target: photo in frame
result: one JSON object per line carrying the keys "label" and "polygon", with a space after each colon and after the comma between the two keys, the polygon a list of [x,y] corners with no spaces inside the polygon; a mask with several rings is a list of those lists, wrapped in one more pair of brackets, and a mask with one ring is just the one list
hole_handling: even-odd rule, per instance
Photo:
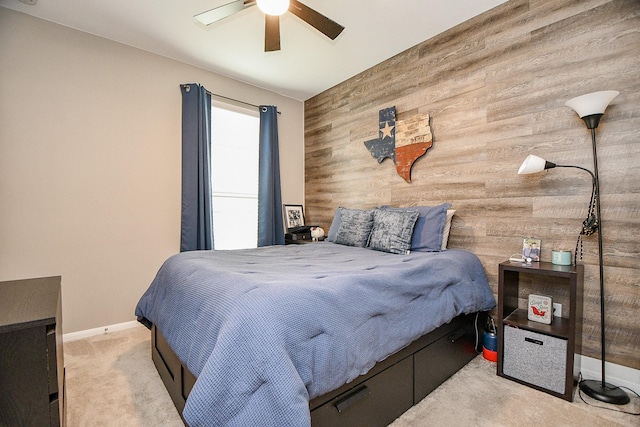
{"label": "photo in frame", "polygon": [[303,205],[287,205],[283,205],[285,221],[285,226],[287,230],[289,230],[297,227],[301,227],[305,225],[303,210]]}
{"label": "photo in frame", "polygon": [[523,238],[523,247],[522,252],[523,258],[528,259],[526,258],[531,258],[531,261],[536,262],[540,261],[541,251],[541,240],[534,238]]}

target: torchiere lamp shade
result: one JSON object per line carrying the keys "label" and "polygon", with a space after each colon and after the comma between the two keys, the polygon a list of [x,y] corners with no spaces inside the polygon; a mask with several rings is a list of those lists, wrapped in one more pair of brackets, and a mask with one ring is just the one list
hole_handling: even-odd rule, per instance
{"label": "torchiere lamp shade", "polygon": [[607,91],[600,91],[587,94],[576,97],[566,102],[565,105],[571,108],[582,118],[586,116],[597,114],[603,114],[609,104],[619,93],[618,91],[611,90]]}

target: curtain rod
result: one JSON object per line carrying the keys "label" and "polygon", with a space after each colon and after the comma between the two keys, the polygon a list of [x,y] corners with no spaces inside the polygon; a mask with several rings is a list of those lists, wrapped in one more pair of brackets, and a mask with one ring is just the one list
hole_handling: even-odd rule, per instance
{"label": "curtain rod", "polygon": [[[211,92],[205,89],[207,94],[211,96],[214,96],[229,100],[257,108],[260,108],[260,106],[232,98],[217,94]],[[190,88],[189,84],[185,84],[183,85],[187,92],[191,89]],[[281,112],[277,110],[277,114],[281,114]]]}
{"label": "curtain rod", "polygon": [[[256,108],[260,108],[260,106],[246,102],[232,98],[217,94],[211,92],[207,90],[207,93],[212,96],[214,96],[225,99],[240,103],[246,105],[251,106]],[[277,114],[281,114],[281,112],[277,110]]]}

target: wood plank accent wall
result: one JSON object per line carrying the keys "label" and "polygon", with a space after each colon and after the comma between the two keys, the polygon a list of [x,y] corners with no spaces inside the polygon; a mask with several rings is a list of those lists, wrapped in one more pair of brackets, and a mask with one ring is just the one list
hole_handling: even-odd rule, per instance
{"label": "wood plank accent wall", "polygon": [[[607,361],[640,369],[640,265],[640,47],[640,3],[636,0],[512,0],[398,55],[310,99],[305,102],[305,208],[307,223],[320,224],[328,231],[336,207],[368,208],[385,204],[394,206],[431,205],[449,201],[456,210],[448,247],[469,249],[480,257],[493,290],[497,293],[498,263],[521,251],[522,237],[536,237],[542,239],[542,260],[550,261],[552,248],[574,250],[591,191],[589,175],[576,169],[557,169],[534,175],[516,175],[522,160],[532,153],[560,164],[578,165],[593,170],[590,132],[574,111],[563,105],[567,99],[594,91],[614,89],[621,92],[607,110],[597,130],[602,201],[606,293]],[[362,143],[378,136],[378,110],[396,105],[399,121],[420,113],[430,114],[434,145],[412,168],[412,183],[404,182],[389,158],[379,165]],[[585,295],[582,354],[600,359],[600,329],[597,236],[584,239]]]}

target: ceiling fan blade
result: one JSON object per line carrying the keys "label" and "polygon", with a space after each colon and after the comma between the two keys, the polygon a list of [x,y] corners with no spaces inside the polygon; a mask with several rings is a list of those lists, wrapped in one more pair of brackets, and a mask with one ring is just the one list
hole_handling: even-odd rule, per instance
{"label": "ceiling fan blade", "polygon": [[279,16],[265,15],[265,52],[278,51],[280,50],[280,37]]}
{"label": "ceiling fan blade", "polygon": [[206,26],[225,18],[256,4],[256,0],[237,0],[230,3],[217,7],[205,12],[195,15],[194,18]]}
{"label": "ceiling fan blade", "polygon": [[290,4],[289,11],[333,40],[344,30],[344,27],[338,24],[334,21],[321,14],[296,0],[290,0]]}

